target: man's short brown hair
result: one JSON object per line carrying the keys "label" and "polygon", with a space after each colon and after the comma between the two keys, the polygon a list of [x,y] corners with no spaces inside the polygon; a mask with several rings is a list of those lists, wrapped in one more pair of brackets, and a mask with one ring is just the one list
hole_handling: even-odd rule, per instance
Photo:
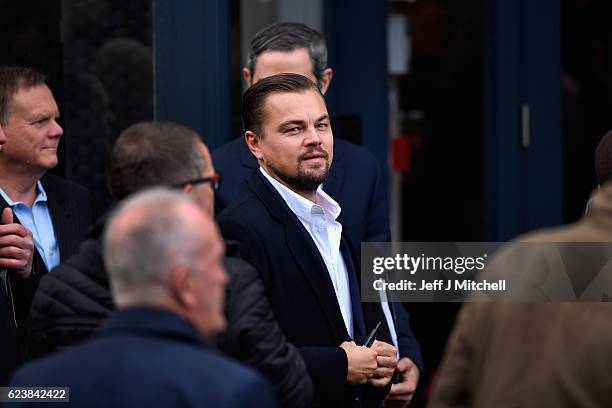
{"label": "man's short brown hair", "polygon": [[276,93],[302,93],[311,90],[316,92],[323,98],[321,91],[316,84],[306,77],[298,74],[290,73],[283,73],[264,78],[260,80],[246,90],[243,96],[242,114],[244,127],[245,131],[250,131],[255,133],[257,137],[262,137],[261,130],[265,114],[264,110],[266,98],[270,95]]}
{"label": "man's short brown hair", "polygon": [[14,95],[21,89],[28,89],[40,85],[45,85],[47,77],[40,72],[30,68],[15,66],[6,66],[0,65],[0,124],[5,125],[7,124]]}

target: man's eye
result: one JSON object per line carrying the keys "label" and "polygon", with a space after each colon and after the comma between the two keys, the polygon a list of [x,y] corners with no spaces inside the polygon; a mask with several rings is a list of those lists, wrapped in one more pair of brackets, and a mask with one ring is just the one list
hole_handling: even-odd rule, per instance
{"label": "man's eye", "polygon": [[286,133],[296,133],[300,131],[300,128],[298,127],[292,127],[294,128],[290,128],[286,130]]}
{"label": "man's eye", "polygon": [[322,129],[326,129],[329,125],[326,123],[321,123],[317,125],[317,128]]}

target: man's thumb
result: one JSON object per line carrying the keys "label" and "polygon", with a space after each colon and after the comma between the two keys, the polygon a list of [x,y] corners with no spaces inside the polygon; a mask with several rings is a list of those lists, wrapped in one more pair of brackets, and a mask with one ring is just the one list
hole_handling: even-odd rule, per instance
{"label": "man's thumb", "polygon": [[0,223],[3,225],[10,224],[14,223],[13,222],[13,213],[11,208],[10,207],[6,207],[2,212]]}

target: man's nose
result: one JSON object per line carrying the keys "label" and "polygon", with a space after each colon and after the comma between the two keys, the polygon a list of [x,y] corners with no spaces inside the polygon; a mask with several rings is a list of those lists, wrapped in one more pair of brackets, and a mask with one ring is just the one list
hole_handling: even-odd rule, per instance
{"label": "man's nose", "polygon": [[56,120],[53,120],[52,127],[52,128],[50,132],[50,136],[57,137],[59,137],[63,135],[63,129]]}
{"label": "man's nose", "polygon": [[320,134],[319,133],[316,128],[312,127],[306,130],[306,135],[304,140],[304,144],[308,146],[309,145],[319,145],[322,143],[322,139]]}
{"label": "man's nose", "polygon": [[6,143],[6,136],[3,130],[1,124],[0,127],[0,145],[2,145]]}

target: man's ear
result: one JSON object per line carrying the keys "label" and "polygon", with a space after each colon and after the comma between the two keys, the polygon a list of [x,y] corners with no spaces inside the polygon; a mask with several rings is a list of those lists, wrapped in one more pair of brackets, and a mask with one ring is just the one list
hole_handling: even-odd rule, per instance
{"label": "man's ear", "polygon": [[189,273],[185,268],[177,267],[172,270],[170,278],[171,280],[171,287],[176,301],[183,307],[190,310],[196,303],[196,297],[193,290],[193,287]]}
{"label": "man's ear", "polygon": [[242,71],[242,75],[244,80],[247,87],[250,87],[252,78],[251,73],[249,69],[245,67],[243,67]]}
{"label": "man's ear", "polygon": [[321,81],[321,93],[325,95],[327,91],[328,90],[333,76],[333,72],[332,68],[327,67],[323,72],[322,78]]}
{"label": "man's ear", "polygon": [[248,147],[251,152],[260,163],[264,159],[259,145],[259,139],[254,132],[250,131],[246,131],[244,137],[245,137],[245,141]]}
{"label": "man's ear", "polygon": [[185,184],[182,188],[182,192],[188,194],[193,190],[193,185],[191,184]]}

